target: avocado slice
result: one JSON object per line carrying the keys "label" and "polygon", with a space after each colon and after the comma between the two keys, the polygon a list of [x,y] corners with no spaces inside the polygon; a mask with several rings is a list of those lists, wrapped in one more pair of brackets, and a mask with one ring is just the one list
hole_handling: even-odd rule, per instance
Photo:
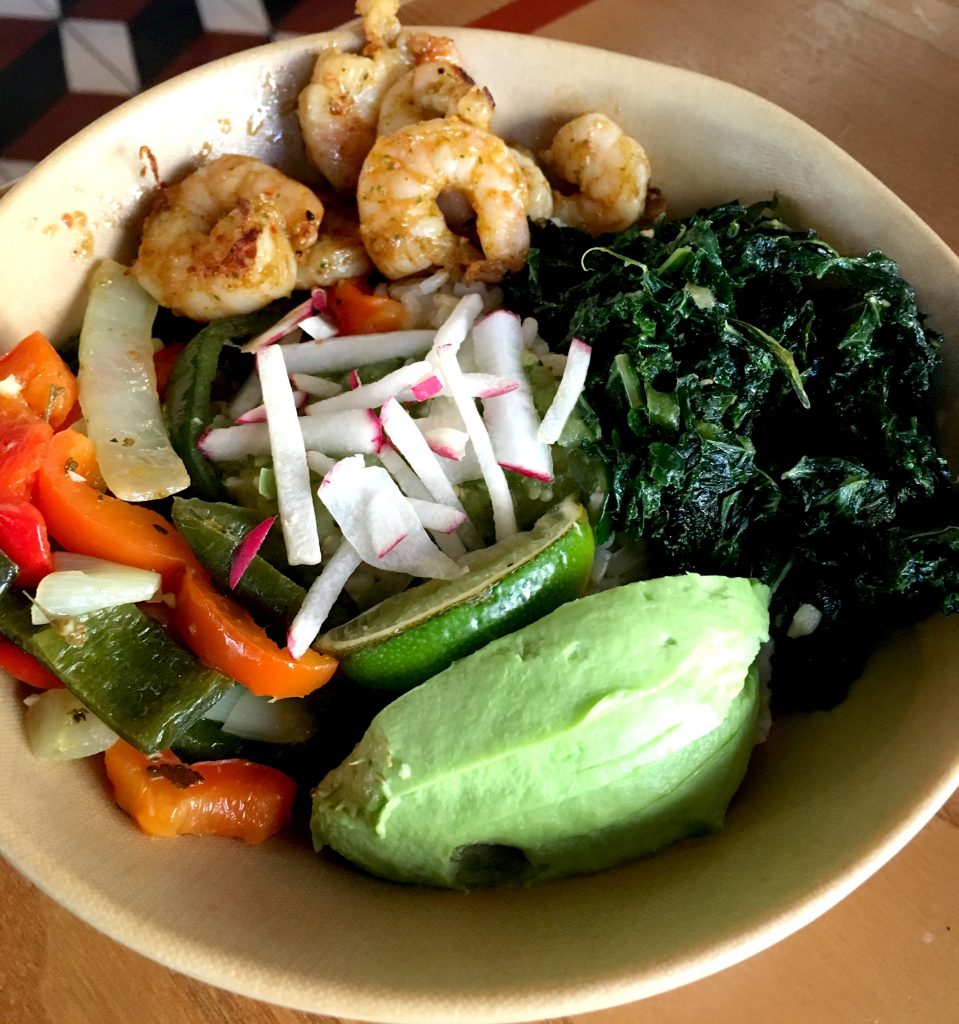
{"label": "avocado slice", "polygon": [[387,706],[375,718],[349,758],[323,779],[315,791],[312,826],[316,848],[327,846],[376,875],[399,881],[458,888],[505,882],[527,883],[603,869],[722,825],[728,803],[742,780],[753,744],[760,702],[755,657],[768,636],[768,587],[749,579],[689,574],[643,581],[580,599],[461,660]]}

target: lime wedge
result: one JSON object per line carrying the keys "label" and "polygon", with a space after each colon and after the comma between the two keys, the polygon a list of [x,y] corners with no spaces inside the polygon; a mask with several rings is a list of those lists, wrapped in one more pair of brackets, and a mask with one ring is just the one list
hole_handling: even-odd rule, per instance
{"label": "lime wedge", "polygon": [[594,554],[594,539],[585,508],[569,498],[537,521],[533,528],[463,558],[470,572],[453,580],[431,580],[387,599],[357,617],[319,637],[313,647],[338,659],[343,673],[364,685],[400,691],[408,690],[496,638],[511,633],[584,593]]}

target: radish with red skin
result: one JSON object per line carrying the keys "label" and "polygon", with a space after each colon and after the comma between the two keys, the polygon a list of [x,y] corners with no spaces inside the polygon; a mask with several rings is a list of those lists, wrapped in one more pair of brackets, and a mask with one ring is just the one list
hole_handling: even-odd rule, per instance
{"label": "radish with red skin", "polygon": [[[244,413],[235,419],[235,423],[239,424],[248,423],[266,422],[267,417],[265,405],[261,405]],[[309,396],[304,392],[295,389],[293,392],[295,408],[298,410],[305,406]]]}
{"label": "radish with red skin", "polygon": [[379,408],[388,399],[432,376],[432,367],[424,360],[400,368],[369,384],[361,384],[357,374],[355,386],[351,378],[351,390],[310,404],[306,408],[307,415],[326,414],[350,408],[363,408],[370,409]]}
{"label": "radish with red skin", "polygon": [[504,468],[546,483],[553,481],[552,457],[550,447],[537,439],[540,421],[522,364],[524,344],[522,324],[518,316],[506,311],[496,311],[476,324],[473,331],[474,355],[478,366],[489,372],[515,378],[518,384],[516,391],[483,399],[483,416],[497,460]]}
{"label": "radish with red skin", "polygon": [[566,365],[556,393],[549,408],[544,416],[538,432],[538,439],[545,444],[553,444],[557,442],[567,421],[584,389],[592,351],[591,347],[580,339],[574,338],[570,343]]}
{"label": "radish with red skin", "polygon": [[[382,445],[382,429],[377,415],[366,409],[350,409],[324,416],[300,416],[297,420],[306,449],[320,451],[338,457],[359,453],[375,454]],[[270,454],[269,436],[266,423],[250,423],[221,428],[211,428],[199,438],[197,446],[204,456],[214,462],[235,460],[251,456]]]}
{"label": "radish with red skin", "polygon": [[282,350],[288,371],[294,373],[326,374],[347,372],[354,368],[391,359],[421,357],[431,349],[436,332],[432,330],[408,330],[365,335],[342,335],[318,342],[307,341],[297,345],[283,346]]}
{"label": "radish with red skin", "polygon": [[316,288],[312,292],[310,298],[296,306],[265,331],[241,347],[241,351],[255,353],[278,342],[315,314],[321,312],[326,306],[326,296],[323,289]]}
{"label": "radish with red skin", "polygon": [[229,576],[229,585],[231,589],[235,589],[261,546],[270,530],[277,519],[275,515],[268,518],[254,527],[245,535],[233,554]]}
{"label": "radish with red skin", "polygon": [[312,584],[287,633],[287,647],[293,658],[300,658],[306,652],[322,628],[332,608],[353,572],[363,562],[353,547],[345,539],[326,562],[322,571]]}

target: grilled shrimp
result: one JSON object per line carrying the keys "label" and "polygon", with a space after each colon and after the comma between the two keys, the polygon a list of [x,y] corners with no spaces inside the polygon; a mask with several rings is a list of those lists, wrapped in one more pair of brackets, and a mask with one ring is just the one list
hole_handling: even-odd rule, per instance
{"label": "grilled shrimp", "polygon": [[299,95],[298,114],[307,153],[311,160],[337,190],[349,190],[355,186],[362,163],[374,142],[381,101],[388,90],[409,66],[409,58],[400,50],[384,47],[376,50],[371,56],[341,52],[335,49],[321,51],[310,82]]}
{"label": "grilled shrimp", "polygon": [[317,241],[298,258],[297,287],[303,289],[329,285],[339,280],[358,276],[369,272],[373,267],[361,239],[355,211],[350,215],[344,211],[327,205]]}
{"label": "grilled shrimp", "polygon": [[377,135],[387,135],[407,125],[438,116],[457,116],[466,123],[485,130],[489,129],[494,110],[494,102],[488,89],[481,87],[454,61],[431,59],[406,72],[389,90],[383,98],[377,128]]}
{"label": "grilled shrimp", "polygon": [[567,195],[555,189],[553,219],[562,224],[582,228],[594,236],[605,232],[623,230],[636,222],[643,213],[650,174],[649,159],[640,144],[628,136],[613,122],[602,113],[586,113],[572,120],[557,132],[550,147],[543,155],[545,161],[561,178],[580,187],[580,191]]}
{"label": "grilled shrimp", "polygon": [[[418,122],[378,139],[363,165],[357,193],[361,236],[373,262],[386,277],[396,279],[435,267],[465,267],[467,280],[498,281],[506,271],[520,269],[530,247],[526,212],[528,185],[503,140],[453,117]],[[477,215],[476,227],[482,254],[466,239],[451,232],[436,200],[445,189],[464,193]]]}
{"label": "grilled shrimp", "polygon": [[315,243],[324,205],[312,191],[272,167],[243,155],[227,154],[198,169],[177,184],[162,189],[144,225],[139,252],[132,269],[133,276],[159,303],[200,322],[250,312],[292,292],[297,281],[297,257]]}
{"label": "grilled shrimp", "polygon": [[527,216],[536,223],[543,223],[551,218],[554,206],[552,190],[546,177],[530,150],[515,143],[510,150],[526,182],[528,190]]}
{"label": "grilled shrimp", "polygon": [[356,0],[355,11],[362,19],[364,34],[367,40],[367,51],[371,52],[380,48],[392,46],[400,32],[400,24],[398,16],[400,0]]}

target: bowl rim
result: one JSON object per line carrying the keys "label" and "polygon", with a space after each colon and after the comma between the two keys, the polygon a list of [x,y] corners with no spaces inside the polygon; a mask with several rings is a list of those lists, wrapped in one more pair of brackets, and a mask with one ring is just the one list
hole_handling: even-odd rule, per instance
{"label": "bowl rim", "polygon": [[[337,1001],[328,985],[296,979],[284,990],[283,1007],[395,1024],[456,1021],[495,1024],[594,1011],[654,996],[701,979],[739,963],[787,937],[835,906],[900,851],[933,817],[959,784],[959,743],[951,764],[944,764],[906,816],[865,846],[828,882],[782,903],[777,912],[760,924],[717,944],[683,964],[668,960],[639,977],[621,970],[576,981],[568,990],[536,989],[503,1001],[495,1010],[421,998],[417,1001],[406,993],[399,1012],[387,993],[366,992],[364,1003]],[[240,969],[227,980],[215,977],[216,968],[209,944],[174,933],[160,954],[138,926],[137,916],[118,906],[98,904],[60,863],[34,843],[31,836],[12,833],[0,812],[0,854],[39,889],[77,917],[119,943],[178,972],[254,999],[276,1004],[275,993],[264,983],[242,980],[251,976]],[[491,37],[511,46],[532,45],[561,54],[588,51],[692,81],[776,113],[785,126],[827,148],[834,159],[883,190],[899,218],[905,218],[959,272],[959,260],[938,234],[872,173],[822,133],[782,107],[742,87],[690,69],[578,43],[490,30],[439,26],[421,27],[457,37]],[[354,27],[302,36],[257,46],[195,68],[140,93],[90,124],[57,148],[0,197],[0,209],[14,201],[24,183],[65,159],[91,136],[149,106],[160,95],[262,57],[313,51],[321,41],[346,32],[359,39]],[[355,990],[336,989],[345,996],[356,996]]]}

